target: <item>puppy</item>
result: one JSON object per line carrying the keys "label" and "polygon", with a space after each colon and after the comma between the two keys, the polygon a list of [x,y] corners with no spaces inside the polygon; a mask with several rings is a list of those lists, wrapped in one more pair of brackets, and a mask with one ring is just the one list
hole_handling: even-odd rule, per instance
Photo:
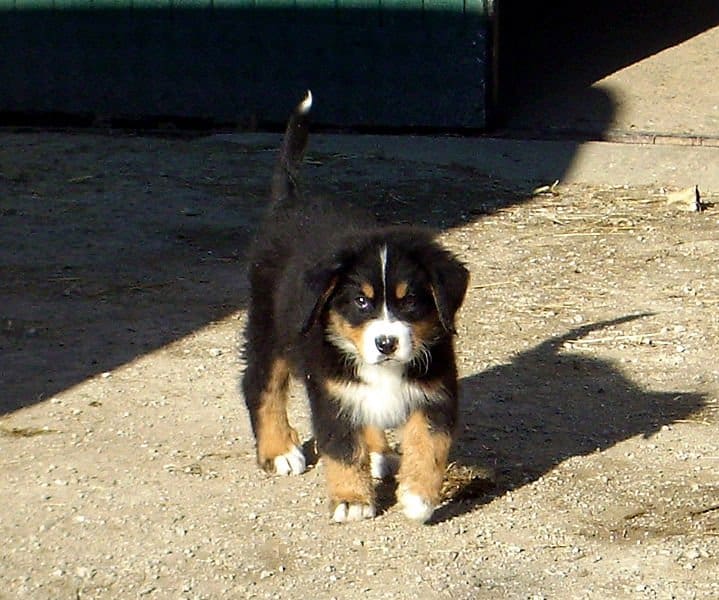
{"label": "puppy", "polygon": [[[398,464],[398,499],[407,518],[420,522],[428,521],[437,506],[457,416],[457,375],[453,343],[455,315],[463,300],[470,275],[465,267],[421,228],[379,226],[370,216],[344,206],[301,197],[296,180],[308,138],[307,117],[313,99],[309,92],[289,119],[272,182],[270,208],[250,256],[249,275],[251,287],[245,351],[246,367],[242,386],[256,441],[258,464],[268,472],[297,475],[307,468],[298,435],[288,421],[286,408],[289,378],[291,374],[304,383],[309,400],[316,443],[326,474],[332,518],[339,523],[374,517],[376,512],[373,478],[394,475]],[[403,426],[401,460],[391,452],[384,430]]]}

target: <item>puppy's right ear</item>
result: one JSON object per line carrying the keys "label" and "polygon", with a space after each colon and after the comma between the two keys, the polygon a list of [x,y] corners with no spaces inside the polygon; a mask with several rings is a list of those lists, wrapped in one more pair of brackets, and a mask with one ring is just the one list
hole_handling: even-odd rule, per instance
{"label": "puppy's right ear", "polygon": [[319,266],[305,273],[305,290],[301,303],[302,314],[304,315],[301,333],[306,334],[312,329],[319,319],[339,282],[342,266],[339,262],[330,266]]}

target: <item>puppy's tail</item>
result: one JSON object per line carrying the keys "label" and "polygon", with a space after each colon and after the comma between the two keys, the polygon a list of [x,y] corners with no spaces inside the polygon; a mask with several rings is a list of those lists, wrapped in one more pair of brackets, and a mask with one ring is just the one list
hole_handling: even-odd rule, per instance
{"label": "puppy's tail", "polygon": [[307,143],[308,135],[308,117],[312,104],[312,92],[308,90],[304,98],[296,107],[290,117],[286,128],[283,141],[280,150],[279,158],[274,171],[271,190],[271,197],[272,205],[276,206],[284,201],[298,197],[298,186],[297,182],[300,165],[302,161]]}

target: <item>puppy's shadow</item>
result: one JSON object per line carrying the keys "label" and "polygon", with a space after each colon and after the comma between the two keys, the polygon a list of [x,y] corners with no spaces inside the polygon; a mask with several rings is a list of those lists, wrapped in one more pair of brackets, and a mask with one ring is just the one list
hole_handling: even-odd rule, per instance
{"label": "puppy's shadow", "polygon": [[638,434],[648,437],[665,425],[688,417],[704,407],[705,399],[699,394],[680,391],[664,392],[645,391],[624,376],[611,362],[563,349],[566,342],[584,337],[593,331],[631,321],[646,315],[634,315],[572,329],[562,336],[554,337],[516,356],[511,362],[462,379],[460,396],[461,426],[445,484],[445,503],[436,511],[432,522],[438,523],[469,512],[509,491],[536,480],[568,458],[606,449]]}

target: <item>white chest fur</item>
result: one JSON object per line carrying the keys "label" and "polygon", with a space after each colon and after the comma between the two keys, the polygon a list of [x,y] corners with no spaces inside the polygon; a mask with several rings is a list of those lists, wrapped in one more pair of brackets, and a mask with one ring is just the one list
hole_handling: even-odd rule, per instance
{"label": "white chest fur", "polygon": [[431,400],[424,389],[420,386],[407,381],[404,376],[404,367],[398,363],[388,362],[374,365],[366,364],[358,368],[357,375],[360,382],[334,382],[331,391],[341,401],[342,409],[359,425],[373,425],[383,429],[397,427],[404,422],[412,411]]}

